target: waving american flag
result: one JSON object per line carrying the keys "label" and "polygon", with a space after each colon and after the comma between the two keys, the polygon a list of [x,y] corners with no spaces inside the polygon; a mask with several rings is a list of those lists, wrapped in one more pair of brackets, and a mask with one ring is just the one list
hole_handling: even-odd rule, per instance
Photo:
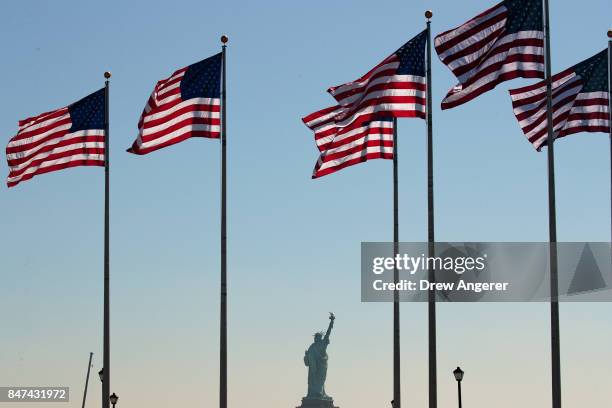
{"label": "waving american flag", "polygon": [[312,177],[317,178],[337,171],[343,168],[372,159],[393,159],[393,118],[402,117],[412,117],[425,118],[426,96],[425,57],[426,31],[422,31],[362,77],[354,81],[330,88],[328,92],[337,100],[338,105],[315,112],[303,118],[303,122],[315,133],[315,141],[320,152]]}
{"label": "waving american flag", "polygon": [[[555,139],[579,132],[603,132],[608,133],[610,129],[609,113],[608,68],[608,50],[603,50],[597,54],[564,71],[552,77],[553,128]],[[525,135],[538,151],[547,143],[546,82],[542,81],[536,84],[516,89],[510,90],[514,113]]]}
{"label": "waving american flag", "polygon": [[347,108],[335,106],[311,114],[303,119],[304,123],[315,132],[315,141],[320,152],[320,156],[314,168],[312,178],[318,178],[355,164],[378,158],[393,159],[393,119],[389,117],[378,118],[377,115],[357,115],[344,120],[338,119],[343,116]]}
{"label": "waving american flag", "polygon": [[37,175],[77,166],[105,166],[105,128],[104,124],[105,112],[105,92],[103,88],[68,106],[19,121],[19,131],[9,142],[6,148],[6,155],[9,168],[7,183],[8,187],[12,187]]}
{"label": "waving american flag", "polygon": [[220,138],[220,94],[222,53],[220,53],[199,62],[178,70],[169,77],[158,82],[155,87],[145,107],[138,123],[139,133],[137,138],[128,152],[141,155],[175,144],[192,137]]}
{"label": "waving american flag", "polygon": [[339,105],[349,108],[345,114],[347,116],[355,112],[362,114],[368,114],[382,112],[387,113],[394,117],[425,117],[426,80],[425,75],[425,47],[427,36],[425,30],[409,41],[367,73],[358,79],[338,86],[331,87],[327,90],[337,101]]}
{"label": "waving american flag", "polygon": [[461,105],[494,88],[500,83],[516,78],[544,78],[544,44],[542,0],[505,0],[458,27],[439,34],[434,41],[436,51],[440,59],[453,73],[460,82],[449,91],[442,103],[442,109],[448,109]]}

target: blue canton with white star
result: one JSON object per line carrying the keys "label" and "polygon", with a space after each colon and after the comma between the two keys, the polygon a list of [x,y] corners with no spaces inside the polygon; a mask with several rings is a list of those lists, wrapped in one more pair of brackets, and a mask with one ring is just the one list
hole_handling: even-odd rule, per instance
{"label": "blue canton with white star", "polygon": [[505,30],[506,34],[515,33],[521,31],[543,31],[543,5],[542,0],[506,0],[502,3],[508,9],[508,13]]}
{"label": "blue canton with white star", "polygon": [[424,77],[426,73],[425,70],[425,47],[427,39],[427,31],[424,30],[405,44],[395,52],[400,61],[400,64],[397,70],[396,74],[401,75],[412,75]]}
{"label": "blue canton with white star", "polygon": [[608,50],[603,50],[597,54],[578,64],[573,67],[573,71],[581,77],[583,81],[583,87],[580,92],[608,92]]}
{"label": "blue canton with white star", "polygon": [[105,107],[105,89],[103,88],[95,92],[72,104],[68,108],[72,124],[70,129],[70,133],[82,130],[97,129],[104,129]]}
{"label": "blue canton with white star", "polygon": [[221,71],[222,53],[218,54],[191,65],[188,67],[180,84],[181,96],[182,100],[194,98],[220,98],[220,93]]}

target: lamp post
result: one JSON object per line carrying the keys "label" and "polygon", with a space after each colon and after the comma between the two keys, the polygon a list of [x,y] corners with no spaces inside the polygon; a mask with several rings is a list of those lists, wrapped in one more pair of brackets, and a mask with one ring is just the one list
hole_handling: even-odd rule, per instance
{"label": "lamp post", "polygon": [[113,407],[114,408],[118,400],[118,396],[114,393],[109,397],[111,403]]}
{"label": "lamp post", "polygon": [[103,368],[98,372],[100,380],[102,383],[103,381],[104,376],[103,373],[104,369]]}
{"label": "lamp post", "polygon": [[460,367],[457,367],[453,372],[453,373],[458,385],[458,408],[462,408],[461,386],[461,382],[463,378],[464,374]]}

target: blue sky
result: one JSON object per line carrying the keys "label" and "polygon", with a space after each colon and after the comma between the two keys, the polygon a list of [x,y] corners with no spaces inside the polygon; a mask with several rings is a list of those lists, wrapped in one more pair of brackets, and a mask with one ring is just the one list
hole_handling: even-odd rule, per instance
{"label": "blue sky", "polygon": [[[230,405],[297,406],[305,391],[306,371],[300,360],[313,332],[325,328],[328,310],[337,314],[330,352],[328,390],[339,406],[384,406],[391,398],[391,305],[359,303],[359,242],[392,240],[391,161],[375,160],[314,181],[309,178],[317,155],[311,133],[299,118],[333,103],[326,88],[359,77],[424,27],[423,11],[433,9],[433,34],[456,26],[494,4],[487,0],[289,2],[107,1],[103,3],[68,1],[23,1],[0,4],[0,46],[4,54],[0,133],[6,142],[16,131],[17,120],[73,102],[103,85],[103,71],[111,70],[111,172],[112,390],[120,396],[119,406],[213,406],[217,403],[219,228],[219,141],[196,139],[139,158],[124,152],[136,135],[138,118],[156,81],[189,64],[220,51],[219,35],[228,34],[228,153]],[[0,294],[0,385],[70,385],[74,407],[79,405],[89,351],[94,351],[95,372],[101,366],[103,172],[96,168],[78,168],[38,177],[13,189],[0,188],[0,254],[2,258]],[[433,69],[436,219],[438,241],[545,241],[547,237],[546,153],[536,153],[523,136],[513,116],[507,90],[533,81],[516,79],[462,107],[441,113],[438,103],[455,81],[448,69],[436,60]],[[451,372],[459,364],[465,369],[464,396],[467,406],[486,407],[503,392],[499,407],[547,405],[550,401],[548,311],[547,304],[456,304],[439,306],[439,406],[454,404],[456,388]],[[558,235],[561,241],[610,241],[610,164],[608,136],[586,133],[569,137],[556,144]],[[564,399],[566,406],[609,405],[612,397],[609,391],[612,331],[610,304],[561,304]],[[605,48],[612,7],[609,1],[589,0],[579,3],[551,1],[553,71],[559,71]],[[406,118],[399,125],[400,189],[400,238],[405,241],[426,240],[425,121]],[[402,305],[404,405],[426,405],[426,305]],[[88,404],[99,404],[100,384],[93,375]]]}

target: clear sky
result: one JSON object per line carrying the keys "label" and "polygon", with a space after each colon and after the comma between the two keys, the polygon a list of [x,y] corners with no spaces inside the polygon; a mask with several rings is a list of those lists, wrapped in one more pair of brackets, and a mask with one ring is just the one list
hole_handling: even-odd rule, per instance
{"label": "clear sky", "polygon": [[[387,407],[392,393],[391,337],[392,305],[360,303],[359,242],[392,240],[391,161],[375,160],[314,181],[309,178],[317,155],[311,133],[300,121],[301,116],[333,104],[326,87],[358,78],[424,27],[423,11],[433,9],[433,34],[456,26],[493,5],[494,0],[342,1],[222,1],[25,1],[0,3],[0,46],[3,56],[0,131],[5,144],[15,133],[19,119],[66,105],[103,86],[103,71],[111,70],[111,186],[112,390],[120,396],[118,407],[213,407],[218,397],[219,207],[219,141],[194,139],[140,158],[124,152],[136,135],[138,118],[155,82],[179,68],[220,51],[219,35],[228,34],[229,364],[229,406],[297,407],[306,390],[306,369],[301,360],[314,332],[326,328],[328,310],[337,316],[331,344],[327,389],[340,407]],[[99,407],[102,327],[103,171],[98,168],[78,168],[37,177],[12,189],[0,188],[0,385],[59,385],[72,387],[71,407],[79,407],[89,351],[95,352],[88,404]],[[433,69],[436,216],[438,241],[546,241],[547,233],[546,153],[536,153],[523,136],[513,116],[507,89],[534,82],[516,79],[457,109],[441,112],[438,104],[455,81],[448,69],[436,60]],[[548,304],[441,304],[438,313],[439,407],[454,406],[457,388],[451,372],[459,364],[465,370],[464,405],[476,408],[550,405],[549,312]],[[566,138],[556,145],[558,234],[561,241],[610,241],[610,163],[608,135],[584,133]],[[562,365],[565,407],[611,405],[612,304],[561,304]],[[564,69],[605,48],[612,7],[609,0],[551,1],[553,71]],[[403,241],[426,241],[425,121],[401,119],[399,129],[400,191],[400,236]],[[427,401],[426,304],[402,304],[402,387],[404,407],[424,407]],[[9,173],[3,160],[1,174]]]}

